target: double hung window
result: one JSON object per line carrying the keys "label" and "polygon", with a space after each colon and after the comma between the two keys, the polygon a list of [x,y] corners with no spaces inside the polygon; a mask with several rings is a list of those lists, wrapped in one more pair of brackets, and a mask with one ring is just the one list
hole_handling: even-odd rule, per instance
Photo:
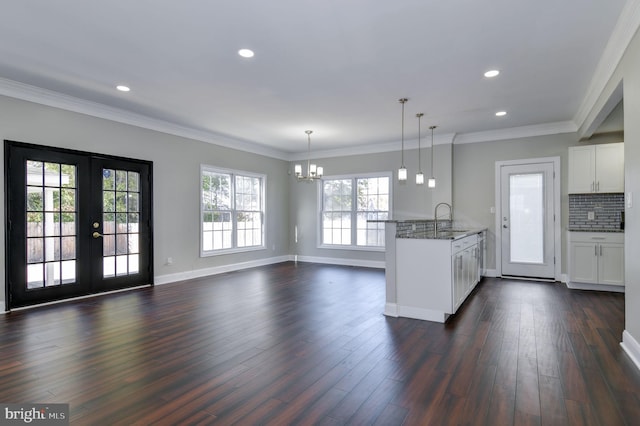
{"label": "double hung window", "polygon": [[384,248],[384,222],[370,222],[370,220],[389,220],[391,210],[391,174],[376,174],[374,175],[335,177],[329,177],[322,180],[321,197],[320,246],[328,248],[342,248],[377,249]]}
{"label": "double hung window", "polygon": [[264,248],[264,197],[266,176],[246,172],[221,169],[202,165],[201,170],[201,255],[205,256],[231,252],[251,250]]}

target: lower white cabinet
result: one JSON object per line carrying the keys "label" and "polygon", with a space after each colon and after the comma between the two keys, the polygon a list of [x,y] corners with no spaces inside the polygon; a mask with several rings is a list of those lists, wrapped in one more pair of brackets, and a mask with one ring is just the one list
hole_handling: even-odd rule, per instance
{"label": "lower white cabinet", "polygon": [[624,286],[624,233],[575,232],[569,232],[569,283],[580,283],[619,286]]}
{"label": "lower white cabinet", "polygon": [[474,235],[457,242],[452,243],[452,257],[451,255],[453,283],[452,289],[453,293],[453,311],[454,313],[473,289],[480,279],[480,272],[479,268],[480,262],[480,252],[477,237]]}
{"label": "lower white cabinet", "polygon": [[398,316],[441,322],[445,321],[447,317],[455,312],[480,280],[482,250],[478,243],[479,235],[473,234],[456,240],[436,239],[421,239],[401,238],[396,240],[396,287]]}

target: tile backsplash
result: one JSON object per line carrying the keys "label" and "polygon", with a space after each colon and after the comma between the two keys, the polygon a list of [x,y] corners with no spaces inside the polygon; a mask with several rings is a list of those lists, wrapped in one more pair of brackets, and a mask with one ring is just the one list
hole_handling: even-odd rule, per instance
{"label": "tile backsplash", "polygon": [[[622,212],[624,212],[624,193],[609,193],[607,194],[569,194],[569,230],[600,231],[621,231]],[[589,212],[593,212],[593,219],[589,219]]]}
{"label": "tile backsplash", "polygon": [[[396,238],[404,238],[419,234],[432,233],[434,232],[434,221],[432,220],[427,219],[423,220],[407,221],[398,222],[396,226]],[[453,226],[450,220],[438,220],[438,229],[441,230],[449,229]]]}

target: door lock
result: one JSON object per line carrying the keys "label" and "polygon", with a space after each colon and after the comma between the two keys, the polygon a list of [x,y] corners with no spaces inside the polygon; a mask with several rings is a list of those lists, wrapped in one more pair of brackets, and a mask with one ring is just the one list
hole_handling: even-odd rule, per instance
{"label": "door lock", "polygon": [[94,231],[92,235],[94,239],[96,239],[102,237],[103,237],[103,235],[96,231],[95,233]]}
{"label": "door lock", "polygon": [[98,229],[100,227],[100,223],[98,222],[94,222],[92,226],[93,226],[94,229]]}

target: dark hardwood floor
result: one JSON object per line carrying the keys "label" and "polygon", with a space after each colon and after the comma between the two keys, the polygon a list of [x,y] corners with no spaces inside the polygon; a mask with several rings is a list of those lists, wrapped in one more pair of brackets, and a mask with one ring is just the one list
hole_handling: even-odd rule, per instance
{"label": "dark hardwood floor", "polygon": [[171,284],[0,315],[0,402],[45,402],[70,403],[71,424],[247,424],[367,424],[396,425],[499,424],[594,425],[640,424],[640,373],[619,346],[624,322],[624,295],[611,293],[571,291],[562,284],[523,282],[485,278],[456,315],[446,324],[383,316],[384,270],[299,263],[284,263],[182,283]]}

